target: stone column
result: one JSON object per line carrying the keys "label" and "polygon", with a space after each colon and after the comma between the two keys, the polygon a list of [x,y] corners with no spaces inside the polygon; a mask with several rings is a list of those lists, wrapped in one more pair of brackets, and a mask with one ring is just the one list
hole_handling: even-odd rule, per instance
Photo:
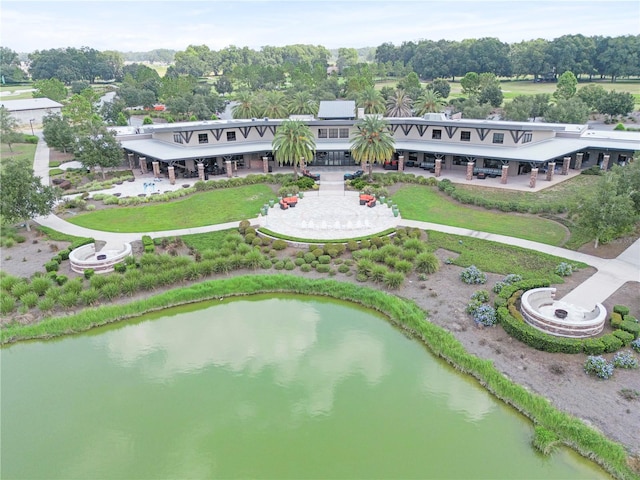
{"label": "stone column", "polygon": [[569,165],[570,167],[571,158],[570,156],[566,156],[563,160],[563,164],[561,172],[562,175],[568,175]]}
{"label": "stone column", "polygon": [[155,176],[156,178],[160,176],[160,172],[159,163],[158,161],[153,161],[152,164],[154,178]]}
{"label": "stone column", "polygon": [[610,156],[609,154],[605,154],[602,161],[601,168],[603,171],[607,171],[609,164]]}
{"label": "stone column", "polygon": [[199,180],[204,181],[205,179],[204,164],[201,162],[197,164],[198,174]]}
{"label": "stone column", "polygon": [[225,161],[227,177],[230,178],[233,176],[232,165],[232,164],[231,160],[227,160]]}
{"label": "stone column", "polygon": [[146,157],[139,157],[139,162],[142,175],[147,173],[147,168]]}
{"label": "stone column", "polygon": [[169,181],[171,185],[174,185],[175,183],[175,169],[173,166],[169,166],[168,169]]}
{"label": "stone column", "polygon": [[435,173],[435,177],[440,177],[441,175],[442,163],[442,159],[440,158],[436,158],[435,161],[435,167],[434,171]]}
{"label": "stone column", "polygon": [[530,188],[535,188],[538,174],[538,168],[532,168],[530,176],[530,182],[529,184]]}
{"label": "stone column", "polygon": [[263,173],[268,173],[268,157],[262,157],[263,165]]}
{"label": "stone column", "polygon": [[398,160],[398,169],[399,171],[403,171],[404,169],[404,155],[399,155]]}
{"label": "stone column", "polygon": [[574,168],[576,170],[580,170],[582,169],[583,155],[585,154],[581,153],[577,153],[576,156],[576,160]]}
{"label": "stone column", "polygon": [[470,181],[473,177],[473,174],[474,162],[467,162],[466,175],[466,180]]}
{"label": "stone column", "polygon": [[553,179],[556,163],[554,162],[550,162],[548,165],[546,176],[546,180],[548,181],[552,181]]}
{"label": "stone column", "polygon": [[129,164],[129,167],[132,171],[135,167],[134,162],[134,154],[132,153],[128,153],[127,155]]}
{"label": "stone column", "polygon": [[507,184],[508,173],[509,167],[508,165],[503,165],[502,167],[500,183],[503,184]]}

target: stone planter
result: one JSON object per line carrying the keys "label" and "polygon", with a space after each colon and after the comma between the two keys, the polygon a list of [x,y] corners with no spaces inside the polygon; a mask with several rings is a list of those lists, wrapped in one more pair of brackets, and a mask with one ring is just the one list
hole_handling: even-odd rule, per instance
{"label": "stone planter", "polygon": [[275,203],[275,201],[273,200],[269,200],[269,207],[272,208],[274,207]]}

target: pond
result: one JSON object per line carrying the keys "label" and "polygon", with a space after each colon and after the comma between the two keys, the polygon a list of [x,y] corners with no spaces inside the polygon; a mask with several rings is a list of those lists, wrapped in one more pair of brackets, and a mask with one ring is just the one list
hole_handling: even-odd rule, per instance
{"label": "pond", "polygon": [[54,341],[21,343],[1,350],[2,478],[84,479],[89,478],[457,478],[561,479],[608,478],[604,471],[565,448],[545,458],[531,448],[532,423],[496,400],[474,382],[433,357],[422,344],[405,336],[377,314],[343,302],[311,297],[257,297],[189,305]]}

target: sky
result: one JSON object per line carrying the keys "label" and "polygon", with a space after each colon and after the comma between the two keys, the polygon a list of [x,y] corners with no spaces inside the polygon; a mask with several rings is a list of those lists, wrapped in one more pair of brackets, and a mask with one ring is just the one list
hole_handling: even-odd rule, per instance
{"label": "sky", "polygon": [[0,45],[20,53],[53,48],[89,46],[98,50],[147,51],[158,48],[184,50],[189,45],[206,45],[216,51],[231,45],[256,49],[266,45],[279,46],[295,44],[322,45],[330,49],[344,47],[375,47],[387,41],[399,46],[403,41],[436,40],[444,39],[458,41],[468,38],[496,37],[504,42],[511,43],[538,38],[551,39],[567,34],[615,36],[640,34],[640,0],[532,0],[470,1],[448,0],[352,0],[332,1],[318,0],[262,1],[240,0],[210,0],[192,1],[160,0],[60,1],[0,0]]}

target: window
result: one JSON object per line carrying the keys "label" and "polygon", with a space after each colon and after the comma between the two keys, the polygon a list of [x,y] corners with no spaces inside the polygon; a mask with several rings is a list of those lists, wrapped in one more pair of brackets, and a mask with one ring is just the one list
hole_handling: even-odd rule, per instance
{"label": "window", "polygon": [[339,138],[349,138],[349,129],[347,128],[340,128],[339,131]]}
{"label": "window", "polygon": [[502,133],[494,133],[493,136],[493,143],[496,144],[503,144],[504,142],[504,134]]}
{"label": "window", "polygon": [[438,129],[434,129],[432,132],[432,139],[441,139],[442,131],[443,130]]}
{"label": "window", "polygon": [[331,128],[333,129],[329,129],[329,138],[338,138],[338,129],[336,128]]}
{"label": "window", "polygon": [[183,142],[182,135],[181,137],[180,133],[174,133],[173,138],[175,143],[179,143],[182,144]]}
{"label": "window", "polygon": [[236,141],[236,133],[232,131],[233,132],[228,132],[226,133],[227,141]]}
{"label": "window", "polygon": [[319,128],[318,131],[318,138],[327,138],[327,129],[325,128]]}
{"label": "window", "polygon": [[532,141],[532,133],[530,132],[525,132],[523,136],[523,143],[528,143]]}
{"label": "window", "polygon": [[206,133],[202,133],[204,134],[198,134],[199,145],[200,144],[207,144],[208,142],[208,134]]}
{"label": "window", "polygon": [[470,131],[461,131],[460,138],[461,141],[470,141]]}

